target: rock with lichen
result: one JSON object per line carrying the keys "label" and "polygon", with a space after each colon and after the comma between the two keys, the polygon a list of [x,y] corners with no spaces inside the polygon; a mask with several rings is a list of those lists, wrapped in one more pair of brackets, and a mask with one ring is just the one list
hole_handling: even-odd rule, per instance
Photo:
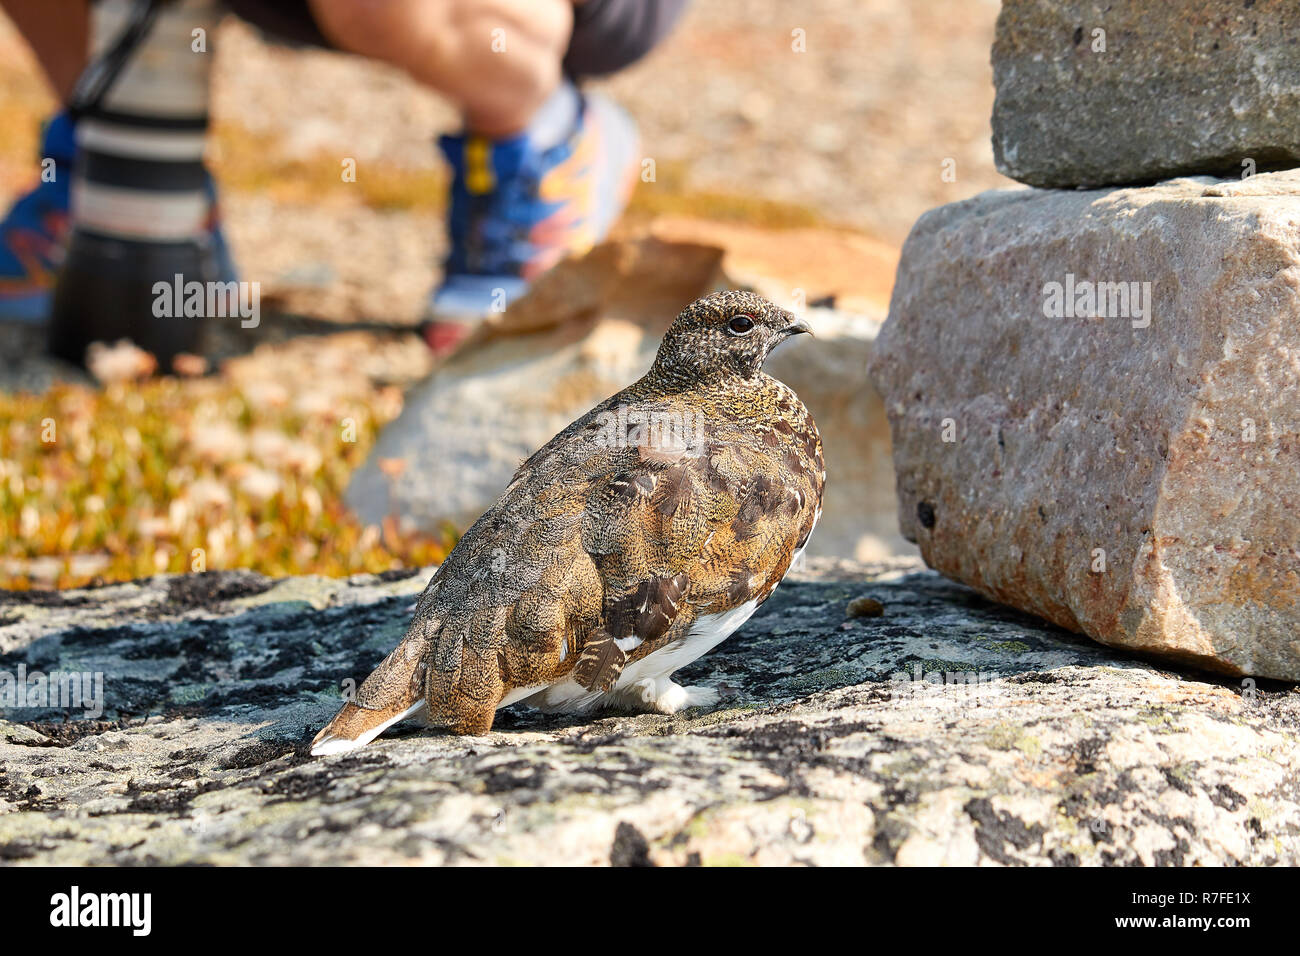
{"label": "rock with lichen", "polygon": [[[1251,864],[1300,862],[1300,810],[1296,798],[1300,694],[1160,669],[1010,611],[909,562],[881,565],[816,562],[787,582],[741,631],[680,675],[724,692],[718,707],[675,715],[546,716],[518,707],[502,712],[491,735],[467,738],[402,724],[362,751],[325,759],[309,758],[306,743],[337,706],[345,682],[363,677],[399,639],[427,574],[271,580],[244,572],[169,576],[81,591],[0,594],[0,673],[102,673],[102,713],[8,706],[0,714],[0,846],[9,863],[72,864],[796,864]],[[850,616],[851,601],[878,600],[885,616]]]}

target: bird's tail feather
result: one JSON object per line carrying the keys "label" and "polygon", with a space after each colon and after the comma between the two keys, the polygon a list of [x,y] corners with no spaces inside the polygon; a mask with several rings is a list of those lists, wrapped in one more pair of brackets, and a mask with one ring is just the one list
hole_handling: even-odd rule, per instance
{"label": "bird's tail feather", "polygon": [[313,741],[311,751],[312,755],[324,755],[344,752],[364,746],[393,724],[424,709],[427,703],[424,691],[424,658],[430,630],[436,631],[437,623],[417,620],[402,641],[367,678],[358,689],[355,701],[349,701]]}
{"label": "bird's tail feather", "polygon": [[404,702],[381,709],[367,709],[350,702],[346,703],[337,715],[312,741],[311,755],[320,756],[346,752],[366,745],[392,725],[423,710],[427,702],[422,699],[408,706]]}

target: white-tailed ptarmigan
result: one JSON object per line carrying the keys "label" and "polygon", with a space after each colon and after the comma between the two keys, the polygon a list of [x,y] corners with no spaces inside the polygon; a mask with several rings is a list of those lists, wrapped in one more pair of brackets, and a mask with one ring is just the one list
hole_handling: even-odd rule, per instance
{"label": "white-tailed ptarmigan", "polygon": [[774,590],[808,540],[820,513],[825,473],[821,439],[812,417],[792,390],[761,370],[768,352],[794,334],[809,331],[808,324],[751,292],[727,291],[702,298],[685,309],[668,328],[649,373],[572,423],[525,462],[496,504],[466,532],[428,583],[406,635],[313,741],[313,754],[332,754],[365,745],[393,723],[424,711],[427,722],[469,735],[489,732],[497,709],[519,701],[547,710],[581,712],[611,706],[669,713],[718,700],[714,689],[678,686],[670,676],[733,633]]}

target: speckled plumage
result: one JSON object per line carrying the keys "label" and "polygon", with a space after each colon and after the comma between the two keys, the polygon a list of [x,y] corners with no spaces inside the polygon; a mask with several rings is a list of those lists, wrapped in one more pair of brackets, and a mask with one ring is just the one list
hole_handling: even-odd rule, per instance
{"label": "speckled plumage", "polygon": [[569,425],[523,464],[497,503],[470,528],[426,587],[404,640],[375,670],[313,745],[324,754],[359,745],[424,702],[429,723],[472,734],[490,731],[497,706],[521,700],[561,710],[585,710],[611,703],[670,711],[708,697],[673,685],[667,675],[734,629],[779,583],[819,517],[825,474],[820,437],[811,416],[792,390],[760,370],[769,349],[808,326],[755,294],[733,291],[704,297],[685,309],[671,325],[648,374]]}

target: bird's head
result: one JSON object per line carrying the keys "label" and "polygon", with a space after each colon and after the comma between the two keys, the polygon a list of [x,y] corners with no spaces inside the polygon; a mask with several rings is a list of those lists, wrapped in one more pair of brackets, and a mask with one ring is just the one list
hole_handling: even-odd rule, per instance
{"label": "bird's head", "polygon": [[653,367],[661,376],[680,381],[705,381],[734,376],[749,378],[758,373],[770,351],[791,336],[812,330],[806,322],[752,292],[732,290],[712,294],[698,299],[681,312],[666,332]]}

